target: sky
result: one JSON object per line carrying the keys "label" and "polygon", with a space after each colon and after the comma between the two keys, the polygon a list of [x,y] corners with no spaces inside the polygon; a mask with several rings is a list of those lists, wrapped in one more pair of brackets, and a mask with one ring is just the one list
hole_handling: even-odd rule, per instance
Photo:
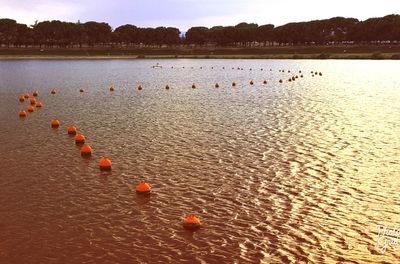
{"label": "sky", "polygon": [[352,17],[362,20],[372,17],[379,17],[391,14],[400,14],[400,0],[333,0],[329,1],[317,0],[181,0],[84,0],[0,0],[0,18],[9,18],[14,19],[19,23],[32,24],[36,21],[53,20],[59,20],[73,22],[79,21],[83,22],[90,21],[107,22],[114,28],[126,24],[131,24],[142,27],[173,26],[185,31],[193,26],[204,26],[208,27],[220,25],[224,26],[235,25],[241,22],[256,23],[260,25],[267,24],[282,25],[287,23],[329,18],[337,16]]}

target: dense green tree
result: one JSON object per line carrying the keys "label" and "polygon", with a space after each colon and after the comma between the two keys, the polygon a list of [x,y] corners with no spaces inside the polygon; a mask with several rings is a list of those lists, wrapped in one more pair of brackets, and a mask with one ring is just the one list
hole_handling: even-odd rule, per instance
{"label": "dense green tree", "polygon": [[350,30],[349,37],[350,38],[355,41],[389,41],[400,40],[400,15],[390,15],[380,18],[371,18],[364,21],[358,23]]}
{"label": "dense green tree", "polygon": [[129,46],[130,45],[139,43],[139,38],[138,40],[139,34],[139,30],[136,26],[128,24],[116,28],[113,33],[114,33],[116,42],[128,45]]}
{"label": "dense green tree", "polygon": [[237,39],[236,38],[237,42],[241,43],[242,46],[247,46],[251,45],[252,42],[256,41],[257,37],[257,33],[258,25],[253,23],[246,23],[242,22],[244,23],[240,23],[235,26]]}
{"label": "dense green tree", "polygon": [[265,46],[267,42],[273,42],[274,38],[273,40],[274,34],[273,36],[274,25],[270,24],[266,24],[258,27],[256,36],[256,40],[261,43],[264,43]]}
{"label": "dense green tree", "polygon": [[105,45],[109,43],[111,39],[111,35],[112,29],[110,25],[106,23],[102,22],[98,22],[90,21],[83,24],[83,30],[84,34],[83,35],[86,41],[86,42],[89,46],[100,45]]}
{"label": "dense green tree", "polygon": [[208,28],[204,27],[191,27],[186,33],[186,42],[189,44],[200,44],[198,45],[204,44],[210,41],[208,32],[209,30]]}
{"label": "dense green tree", "polygon": [[24,24],[17,24],[16,29],[16,35],[14,45],[19,46],[23,45],[26,46],[33,44],[34,39],[33,38],[33,30],[26,25]]}
{"label": "dense green tree", "polygon": [[356,24],[357,20],[352,18],[346,18],[336,17],[331,19],[321,20],[316,20],[307,22],[289,23],[282,26],[276,27],[273,31],[275,41],[279,43],[292,44],[324,44],[333,41],[333,42],[342,41],[346,39],[347,32]]}
{"label": "dense green tree", "polygon": [[378,43],[390,41],[392,43],[400,42],[400,15],[389,15],[384,17],[367,19],[363,22],[353,18],[335,17],[328,19],[304,22],[290,23],[276,27],[270,24],[259,26],[253,23],[240,23],[235,26],[193,27],[187,31],[184,42],[182,42],[179,29],[171,27],[141,28],[129,24],[120,26],[113,31],[108,23],[91,21],[84,23],[72,23],[55,20],[38,22],[31,26],[20,24],[11,19],[0,19],[0,45],[8,47],[30,46],[30,45],[50,47],[99,46],[111,46],[115,45],[130,46],[138,45],[159,47],[163,45],[175,45],[181,43],[192,45],[205,45],[249,47],[255,45],[267,45],[273,43],[278,43],[282,45],[320,45],[353,41],[357,42]]}
{"label": "dense green tree", "polygon": [[16,21],[11,19],[0,19],[0,45],[6,45],[8,46],[16,41],[17,33],[17,25],[18,25]]}
{"label": "dense green tree", "polygon": [[177,44],[181,41],[180,36],[180,30],[177,28],[171,27],[167,27],[166,29],[166,33],[161,41],[161,43],[167,44],[168,45],[172,45]]}

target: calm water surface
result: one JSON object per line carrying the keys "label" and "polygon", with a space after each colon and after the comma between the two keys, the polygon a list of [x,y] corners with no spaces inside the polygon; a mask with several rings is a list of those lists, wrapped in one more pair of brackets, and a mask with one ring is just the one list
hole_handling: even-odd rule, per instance
{"label": "calm water surface", "polygon": [[[400,245],[391,245],[383,252],[384,241],[378,233],[378,225],[400,229],[400,61],[230,60],[141,60],[33,61],[0,61],[0,149],[1,159],[0,182],[0,263],[398,263],[400,259]],[[73,122],[86,137],[94,152],[91,159],[83,159],[73,141],[66,133],[66,126]],[[27,103],[18,103],[21,93],[37,89],[44,107],[22,119],[18,118],[18,111],[27,107]],[[184,230],[181,225],[183,217],[190,212],[197,213],[204,227],[195,232]],[[135,185],[142,179],[149,181],[153,190],[151,197],[141,197],[135,194]],[[102,155],[108,155],[113,162],[112,173],[99,172],[98,163]],[[301,69],[305,77],[289,83],[287,79]],[[50,128],[51,118],[57,118],[62,122],[59,129]],[[323,72],[323,76],[311,76],[311,71]],[[162,69],[150,68],[157,62],[163,65]],[[49,95],[52,87],[58,88],[55,96]],[[113,93],[108,88],[112,83],[117,88]],[[172,87],[168,92],[164,88],[166,83]],[[140,83],[144,89],[139,92],[136,88]],[[86,93],[78,93],[81,87],[86,89]],[[213,88],[216,81],[221,88]],[[230,87],[235,80],[237,87]],[[196,82],[197,89],[190,88]]]}

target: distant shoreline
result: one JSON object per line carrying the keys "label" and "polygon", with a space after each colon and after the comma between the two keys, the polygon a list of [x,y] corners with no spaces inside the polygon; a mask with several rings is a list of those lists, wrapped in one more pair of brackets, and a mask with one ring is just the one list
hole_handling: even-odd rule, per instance
{"label": "distant shoreline", "polygon": [[378,46],[293,46],[241,48],[219,47],[196,47],[192,48],[188,47],[152,48],[127,48],[123,49],[99,48],[70,48],[66,49],[58,48],[41,49],[37,48],[0,48],[0,60],[62,60],[85,60],[126,59],[170,59],[175,58],[180,59],[184,58],[195,59],[363,59],[386,60],[390,59],[395,60],[400,60],[400,45],[386,46]]}
{"label": "distant shoreline", "polygon": [[294,57],[290,55],[284,56],[279,55],[275,56],[258,56],[238,55],[226,56],[228,55],[214,56],[173,56],[167,55],[139,57],[137,56],[58,56],[54,55],[50,56],[4,56],[0,55],[0,61],[3,60],[120,60],[118,59],[125,60],[150,59],[268,59],[272,60],[277,59],[296,60],[398,60],[400,59],[387,57],[378,59],[372,58],[371,54],[355,54],[344,57],[334,56],[324,59],[318,57],[318,55],[308,56]]}

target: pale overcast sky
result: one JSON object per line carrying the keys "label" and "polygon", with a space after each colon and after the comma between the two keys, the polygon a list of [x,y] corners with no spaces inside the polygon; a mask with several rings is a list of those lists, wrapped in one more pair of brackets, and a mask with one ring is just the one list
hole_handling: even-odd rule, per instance
{"label": "pale overcast sky", "polygon": [[184,31],[193,26],[236,25],[241,22],[252,22],[260,25],[271,23],[276,26],[291,22],[306,21],[310,20],[328,18],[336,16],[353,17],[361,20],[372,17],[377,17],[392,14],[400,14],[400,0],[382,0],[378,1],[364,0],[334,0],[330,1],[316,0],[205,0],[147,0],[143,1],[135,0],[114,0],[108,1],[100,0],[0,0],[0,18],[11,18],[16,20],[20,23],[33,24],[35,20],[41,21],[48,20],[59,20],[75,22],[79,20],[83,22],[89,21],[108,22],[113,28],[125,24],[133,24],[141,27],[174,26]]}

